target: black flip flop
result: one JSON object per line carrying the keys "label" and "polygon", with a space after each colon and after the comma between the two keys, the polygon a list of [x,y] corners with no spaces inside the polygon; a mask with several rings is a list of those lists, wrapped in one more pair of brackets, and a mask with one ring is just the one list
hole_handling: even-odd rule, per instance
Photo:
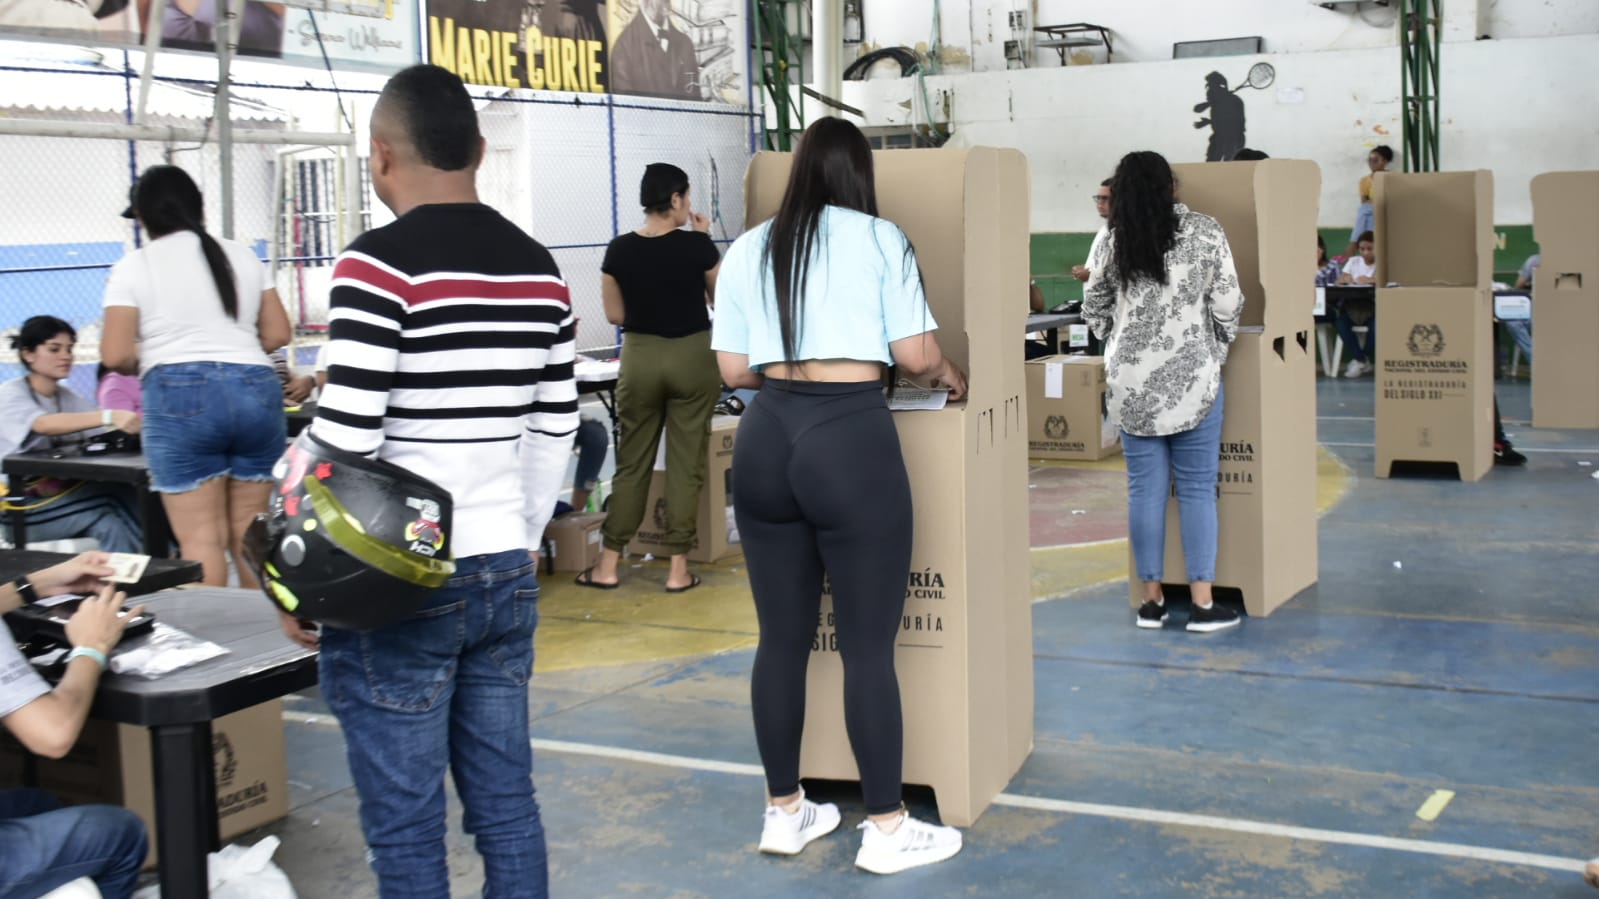
{"label": "black flip flop", "polygon": [[689,584],[679,587],[666,587],[665,592],[672,594],[678,594],[686,592],[700,586],[702,582],[699,576],[691,574],[691,580]]}
{"label": "black flip flop", "polygon": [[604,583],[593,581],[593,567],[590,567],[577,575],[574,579],[574,583],[580,586],[594,589],[605,590],[614,590],[619,587],[619,583]]}

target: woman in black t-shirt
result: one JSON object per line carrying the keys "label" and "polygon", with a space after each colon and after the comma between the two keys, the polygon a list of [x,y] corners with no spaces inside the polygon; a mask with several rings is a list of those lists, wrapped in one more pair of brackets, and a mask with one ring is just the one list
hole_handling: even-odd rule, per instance
{"label": "woman in black t-shirt", "polygon": [[[710,344],[708,305],[712,302],[720,255],[708,233],[710,221],[690,208],[688,175],[675,166],[657,162],[646,167],[639,196],[646,215],[642,228],[612,239],[602,263],[602,290],[607,319],[625,330],[616,403],[620,432],[612,494],[603,530],[604,550],[598,564],[577,576],[577,584],[603,589],[617,586],[620,553],[642,524],[663,425],[666,437],[665,510],[653,512],[672,559],[665,590],[677,594],[700,584],[699,578],[688,572],[686,554],[694,544],[699,498],[705,475],[710,416],[721,391],[720,374]],[[720,510],[713,510],[712,522],[720,522]],[[680,230],[691,222],[694,230]]]}

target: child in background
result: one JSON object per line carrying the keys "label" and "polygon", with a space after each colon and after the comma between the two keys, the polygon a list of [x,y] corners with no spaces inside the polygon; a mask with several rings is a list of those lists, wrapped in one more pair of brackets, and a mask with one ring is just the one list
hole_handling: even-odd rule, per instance
{"label": "child in background", "polygon": [[137,376],[118,373],[110,370],[103,364],[98,364],[97,369],[96,403],[101,409],[124,410],[138,414],[142,414],[142,394],[140,381]]}

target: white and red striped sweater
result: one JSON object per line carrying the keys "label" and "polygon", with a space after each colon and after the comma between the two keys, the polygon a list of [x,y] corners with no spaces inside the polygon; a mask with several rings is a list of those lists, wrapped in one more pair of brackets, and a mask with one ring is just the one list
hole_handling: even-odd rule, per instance
{"label": "white and red striped sweater", "polygon": [[579,421],[574,373],[574,320],[567,288],[549,251],[492,209],[479,204],[438,204],[416,207],[392,223],[359,236],[335,263],[329,311],[328,379],[311,430],[316,437],[341,449],[379,457],[439,483],[454,497],[453,554],[458,558],[536,547],[555,504]]}

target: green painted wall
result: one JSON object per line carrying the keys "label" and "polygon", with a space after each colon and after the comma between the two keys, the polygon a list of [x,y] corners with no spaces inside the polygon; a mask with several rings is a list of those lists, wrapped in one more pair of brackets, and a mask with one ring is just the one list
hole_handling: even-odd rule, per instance
{"label": "green painted wall", "polygon": [[[1071,267],[1086,262],[1093,235],[1089,233],[1048,232],[1031,234],[1031,272],[1045,294],[1047,304],[1051,306],[1071,300],[1081,300],[1082,285],[1070,276]],[[1530,224],[1496,227],[1495,280],[1512,283],[1525,259],[1537,251]],[[1321,228],[1320,232],[1331,254],[1340,255],[1346,250],[1350,234],[1348,228]]]}

